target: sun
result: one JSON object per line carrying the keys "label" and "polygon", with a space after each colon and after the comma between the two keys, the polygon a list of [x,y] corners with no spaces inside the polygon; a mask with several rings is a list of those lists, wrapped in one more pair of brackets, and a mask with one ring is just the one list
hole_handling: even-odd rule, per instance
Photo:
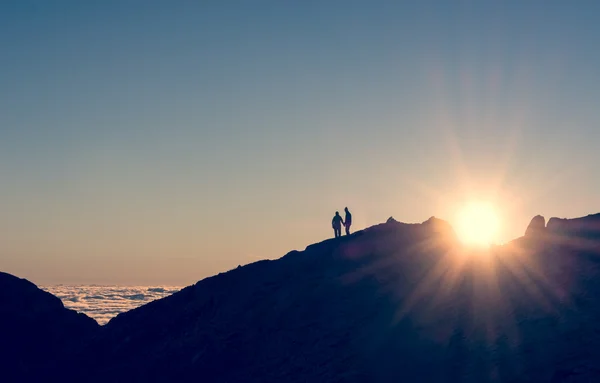
{"label": "sun", "polygon": [[500,223],[497,213],[492,204],[483,202],[473,202],[463,207],[459,212],[457,219],[457,234],[462,242],[469,245],[483,246],[487,246],[497,241],[497,237],[499,229]]}

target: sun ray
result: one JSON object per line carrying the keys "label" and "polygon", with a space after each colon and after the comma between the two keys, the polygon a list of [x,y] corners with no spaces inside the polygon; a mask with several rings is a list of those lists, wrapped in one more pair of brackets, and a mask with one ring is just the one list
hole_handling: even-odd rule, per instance
{"label": "sun ray", "polygon": [[457,219],[457,233],[459,237],[464,243],[469,245],[486,246],[496,242],[500,224],[498,216],[494,208],[490,203],[471,203],[464,207],[459,213]]}

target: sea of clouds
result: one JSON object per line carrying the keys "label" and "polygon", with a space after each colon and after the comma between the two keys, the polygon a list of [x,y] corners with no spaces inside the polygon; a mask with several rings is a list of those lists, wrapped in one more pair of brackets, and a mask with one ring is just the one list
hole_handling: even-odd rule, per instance
{"label": "sea of clouds", "polygon": [[112,318],[121,313],[138,307],[154,300],[162,298],[172,294],[180,290],[180,287],[168,286],[110,286],[88,285],[56,285],[54,286],[44,286],[43,289],[51,293],[61,299],[66,307],[84,313],[93,318],[101,325],[105,324]]}

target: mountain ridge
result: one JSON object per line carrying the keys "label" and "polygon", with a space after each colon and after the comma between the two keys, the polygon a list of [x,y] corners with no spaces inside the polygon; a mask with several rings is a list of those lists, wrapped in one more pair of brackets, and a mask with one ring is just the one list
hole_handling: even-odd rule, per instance
{"label": "mountain ridge", "polygon": [[[311,381],[388,382],[398,381],[465,382],[583,381],[600,377],[600,354],[594,346],[600,338],[600,252],[599,237],[591,234],[600,220],[600,215],[589,215],[586,219],[562,222],[560,234],[550,229],[536,216],[524,236],[504,245],[480,251],[460,245],[450,224],[433,217],[420,224],[401,223],[392,219],[344,237],[308,245],[303,251],[293,250],[277,260],[262,260],[203,279],[170,296],[118,315],[89,338],[59,355],[52,366],[47,364],[33,371],[38,376],[59,378],[63,381],[115,382],[119,381],[300,382]],[[65,376],[63,366],[70,366]]]}
{"label": "mountain ridge", "polygon": [[40,289],[30,281],[0,271],[0,338],[2,342],[0,353],[0,367],[1,375],[8,381],[15,381],[28,374],[31,369],[45,363],[48,357],[75,346],[81,338],[90,336],[99,329],[97,322],[83,314],[65,308],[61,300],[55,296]]}

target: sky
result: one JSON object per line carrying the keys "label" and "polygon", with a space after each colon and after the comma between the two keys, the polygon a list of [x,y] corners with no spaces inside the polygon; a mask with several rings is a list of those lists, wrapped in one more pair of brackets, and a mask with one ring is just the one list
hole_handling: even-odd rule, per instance
{"label": "sky", "polygon": [[208,276],[264,258],[274,259],[332,236],[331,217],[347,205],[353,213],[353,231],[383,222],[391,216],[402,222],[423,222],[432,215],[452,222],[461,206],[473,200],[491,201],[500,213],[500,242],[521,236],[533,215],[575,217],[599,212],[600,114],[600,23],[600,1],[352,1],[151,1],[7,0],[0,2],[0,269],[40,284],[190,284]]}

